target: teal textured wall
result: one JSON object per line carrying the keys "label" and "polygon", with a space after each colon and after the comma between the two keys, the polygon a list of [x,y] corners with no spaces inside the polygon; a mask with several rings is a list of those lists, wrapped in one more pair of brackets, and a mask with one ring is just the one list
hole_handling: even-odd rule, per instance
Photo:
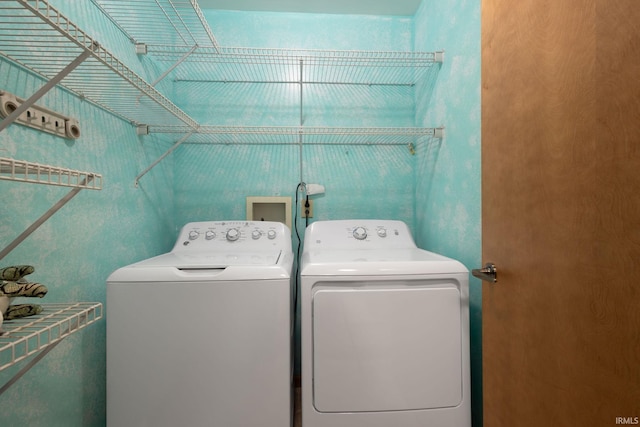
{"label": "teal textured wall", "polygon": [[[84,190],[0,264],[32,263],[37,269],[31,278],[49,286],[49,294],[43,302],[78,301],[105,301],[105,278],[116,268],[170,250],[179,228],[188,221],[245,218],[245,196],[294,196],[299,181],[324,184],[327,193],[315,197],[314,220],[358,218],[401,219],[409,224],[420,246],[459,259],[470,269],[480,264],[480,1],[437,2],[425,0],[415,17],[385,17],[204,11],[221,46],[355,50],[428,51],[446,49],[446,59],[437,76],[413,87],[345,86],[304,86],[302,114],[298,84],[200,84],[164,80],[158,88],[203,125],[292,126],[310,126],[378,127],[399,126],[446,126],[446,138],[418,143],[415,156],[404,146],[305,145],[301,150],[297,145],[218,145],[184,144],[141,179],[139,188],[133,187],[134,178],[174,143],[177,137],[137,136],[132,125],[57,88],[39,103],[49,108],[64,111],[81,120],[82,137],[73,143],[14,125],[0,134],[0,156],[103,173],[103,191]],[[105,426],[105,324],[104,320],[67,339],[0,399],[0,425],[59,426]],[[0,239],[7,244],[68,191],[62,188],[0,181]],[[128,41],[87,1],[55,0],[51,2],[150,82],[163,71],[148,58],[135,56]],[[480,292],[472,278],[471,307],[474,423],[481,426]],[[0,60],[0,88],[27,97],[43,82],[29,73]],[[0,372],[2,385],[18,368]]]}
{"label": "teal textured wall", "polygon": [[[414,159],[406,147],[306,145],[302,149],[302,157],[298,145],[234,146],[206,146],[185,143],[175,155],[176,223],[216,218],[245,219],[245,196],[295,196],[296,185],[301,181],[326,185],[326,194],[316,197],[312,221],[322,219],[367,218],[394,218],[404,220],[412,227],[414,216]],[[391,17],[237,12],[205,10],[205,15],[221,46],[348,50],[387,50],[410,51],[413,38],[413,19],[409,17]],[[301,121],[300,88],[298,84],[230,84],[180,82],[176,83],[176,103],[199,122],[214,125],[262,126],[299,126]],[[321,85],[305,85],[303,89],[302,121],[305,126],[374,127],[414,126],[415,89],[408,87]]]}
{"label": "teal textured wall", "polygon": [[[424,0],[415,16],[415,49],[427,51],[445,49],[445,61],[438,75],[430,100],[418,93],[416,121],[420,125],[441,124],[446,127],[446,135],[442,142],[418,146],[416,197],[416,240],[421,247],[458,259],[470,270],[481,265],[481,210],[480,131],[481,127],[480,106],[480,0],[462,0],[442,1]],[[481,295],[481,283],[470,275],[470,310],[473,426],[482,426]]]}
{"label": "teal textured wall", "polygon": [[[13,124],[0,133],[0,156],[103,174],[104,183],[102,191],[83,190],[4,259],[0,260],[0,266],[31,263],[36,269],[29,279],[45,284],[49,290],[48,295],[37,303],[90,301],[104,303],[106,291],[105,280],[118,267],[167,251],[175,238],[166,231],[173,231],[173,162],[171,157],[142,179],[139,189],[134,187],[134,177],[167,149],[169,141],[154,137],[139,138],[132,125],[60,89],[54,89],[37,103],[79,119],[82,135],[78,140],[70,141]],[[106,321],[102,320],[67,338],[6,392],[0,396],[0,425],[40,427],[97,427],[105,425],[105,362],[106,352],[105,331]],[[0,180],[0,244],[3,248],[68,192],[67,188]],[[115,53],[142,72],[141,66],[125,40],[96,11],[90,2],[67,1],[51,2]],[[44,81],[0,59],[0,88],[27,99]],[[26,362],[0,372],[0,386],[5,384]],[[23,298],[15,302],[29,302]]]}

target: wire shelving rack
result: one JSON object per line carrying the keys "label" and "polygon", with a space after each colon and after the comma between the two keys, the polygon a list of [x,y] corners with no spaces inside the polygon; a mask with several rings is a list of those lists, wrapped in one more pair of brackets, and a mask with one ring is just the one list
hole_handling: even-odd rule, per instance
{"label": "wire shelving rack", "polygon": [[101,190],[103,184],[102,175],[91,172],[87,172],[70,169],[8,158],[0,157],[0,179],[5,180],[25,182],[75,188]]}
{"label": "wire shelving rack", "polygon": [[151,44],[177,48],[189,48],[194,47],[218,49],[219,45],[206,21],[196,0],[92,0],[120,29],[136,45],[146,45]]}
{"label": "wire shelving rack", "polygon": [[[184,144],[244,145],[263,145],[268,144],[291,145],[297,145],[301,143],[307,145],[408,145],[424,138],[443,138],[444,128],[395,127],[379,128],[314,127],[300,126],[285,127],[269,126],[247,126],[243,127],[231,126],[200,126],[197,130],[184,140]],[[189,128],[165,126],[163,127],[150,127],[149,132],[164,133],[189,134]]]}
{"label": "wire shelving rack", "polygon": [[45,79],[50,80],[64,71],[66,67],[82,54],[90,54],[71,71],[62,78],[61,85],[76,94],[125,119],[135,123],[170,123],[196,126],[195,121],[94,39],[45,0],[0,0],[0,54]]}
{"label": "wire shelving rack", "polygon": [[0,371],[60,341],[70,335],[101,319],[103,315],[103,308],[101,303],[80,303],[64,303],[42,304],[42,313],[34,316],[7,321],[3,323],[4,334],[0,336]]}

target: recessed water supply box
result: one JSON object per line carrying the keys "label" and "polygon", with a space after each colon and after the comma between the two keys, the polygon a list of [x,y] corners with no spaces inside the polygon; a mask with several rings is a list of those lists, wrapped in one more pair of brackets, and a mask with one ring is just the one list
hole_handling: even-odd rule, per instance
{"label": "recessed water supply box", "polygon": [[291,197],[279,196],[248,196],[246,199],[246,206],[247,220],[254,221],[274,221],[284,223],[291,230],[292,224]]}

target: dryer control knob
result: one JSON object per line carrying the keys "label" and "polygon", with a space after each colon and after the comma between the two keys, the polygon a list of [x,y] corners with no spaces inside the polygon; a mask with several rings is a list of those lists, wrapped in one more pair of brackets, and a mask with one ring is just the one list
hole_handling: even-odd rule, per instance
{"label": "dryer control knob", "polygon": [[353,234],[354,237],[359,240],[363,240],[366,239],[367,235],[366,229],[362,227],[358,227],[354,229]]}
{"label": "dryer control knob", "polygon": [[215,238],[216,236],[215,232],[211,231],[207,231],[205,234],[205,239],[207,240],[211,240]]}
{"label": "dryer control knob", "polygon": [[255,240],[260,239],[260,238],[262,235],[262,233],[258,230],[254,230],[252,233],[252,238]]}
{"label": "dryer control knob", "polygon": [[191,231],[188,236],[190,240],[194,240],[198,238],[199,236],[199,232],[195,231]]}
{"label": "dryer control knob", "polygon": [[277,234],[275,230],[269,230],[267,234],[268,238],[268,239],[272,240],[275,239]]}
{"label": "dryer control knob", "polygon": [[382,228],[381,228],[379,229],[378,229],[377,233],[379,237],[383,238],[387,236],[387,232],[386,229]]}
{"label": "dryer control knob", "polygon": [[238,229],[232,228],[233,229],[229,229],[226,234],[226,239],[229,241],[236,241],[239,239],[240,235],[240,233]]}

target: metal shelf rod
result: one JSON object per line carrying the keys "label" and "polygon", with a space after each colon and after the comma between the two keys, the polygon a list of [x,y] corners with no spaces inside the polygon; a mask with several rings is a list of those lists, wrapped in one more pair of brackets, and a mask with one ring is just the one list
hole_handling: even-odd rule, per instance
{"label": "metal shelf rod", "polygon": [[162,155],[153,163],[136,177],[134,183],[135,187],[138,187],[139,180],[152,169],[184,142],[197,130],[193,129],[186,134]]}
{"label": "metal shelf rod", "polygon": [[[6,247],[0,252],[0,260],[4,258],[8,254],[38,228],[52,216],[81,191],[83,187],[78,187],[72,189],[69,193],[62,198],[53,206],[16,238]],[[90,175],[83,179],[80,185],[83,186],[87,185],[94,177]]]}
{"label": "metal shelf rod", "polygon": [[[175,79],[174,82],[179,83],[195,83],[230,84],[299,84],[301,81],[291,80],[290,81],[284,80],[221,80],[195,79]],[[316,85],[347,86],[380,86],[403,87],[414,87],[416,83],[398,83],[356,82],[352,83],[346,82],[311,81],[310,81],[305,81],[304,85]]]}
{"label": "metal shelf rod", "polygon": [[[301,59],[299,63],[299,81],[300,103],[300,115],[299,126],[302,128],[304,125],[304,117],[303,113],[304,109],[303,97],[304,81],[304,61]],[[303,176],[303,137],[302,132],[299,132],[298,138],[299,146],[299,157],[300,179],[300,183],[304,183]]]}
{"label": "metal shelf rod", "polygon": [[151,82],[151,86],[155,86],[169,74],[177,67],[185,61],[198,47],[197,45],[194,45],[191,49],[180,58],[161,75],[152,83]]}

